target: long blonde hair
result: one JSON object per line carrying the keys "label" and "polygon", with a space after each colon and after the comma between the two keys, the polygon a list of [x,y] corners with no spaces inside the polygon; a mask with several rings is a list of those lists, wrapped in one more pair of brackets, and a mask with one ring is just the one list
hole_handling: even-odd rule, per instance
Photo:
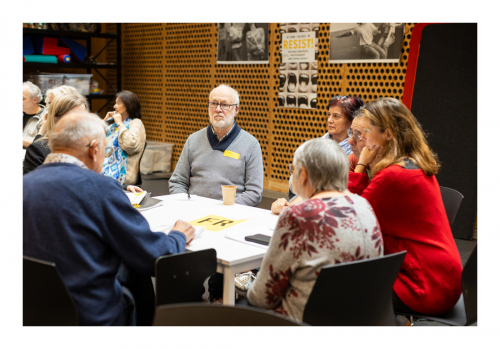
{"label": "long blonde hair", "polygon": [[50,106],[50,99],[54,100],[53,99],[58,96],[67,93],[78,93],[78,92],[75,87],[64,85],[60,85],[62,86],[55,87],[46,91],[45,103],[47,108]]}
{"label": "long blonde hair", "polygon": [[55,125],[55,117],[60,117],[72,110],[74,108],[84,104],[88,112],[89,107],[87,99],[79,93],[75,91],[71,91],[61,94],[55,97],[49,106],[48,110],[48,114],[46,124],[46,131],[45,135],[41,138],[36,141],[40,141],[48,139],[48,135],[51,130]]}
{"label": "long blonde hair", "polygon": [[359,114],[369,119],[372,125],[376,127],[381,133],[388,129],[392,131],[393,137],[386,143],[382,149],[381,159],[372,169],[373,175],[385,168],[394,164],[404,166],[404,159],[411,159],[415,164],[429,176],[437,174],[440,167],[437,156],[428,146],[425,136],[420,124],[408,108],[403,103],[396,99],[392,98],[382,98],[367,103],[364,109]]}

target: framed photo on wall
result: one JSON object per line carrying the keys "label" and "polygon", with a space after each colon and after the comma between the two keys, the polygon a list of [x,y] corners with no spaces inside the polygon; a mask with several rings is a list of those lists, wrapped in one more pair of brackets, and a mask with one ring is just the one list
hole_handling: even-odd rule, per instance
{"label": "framed photo on wall", "polygon": [[218,30],[217,59],[217,64],[269,64],[269,49],[268,45],[269,39],[269,23],[218,23]]}
{"label": "framed photo on wall", "polygon": [[405,23],[330,23],[330,46],[329,63],[335,63],[390,62],[399,62],[404,35]]}

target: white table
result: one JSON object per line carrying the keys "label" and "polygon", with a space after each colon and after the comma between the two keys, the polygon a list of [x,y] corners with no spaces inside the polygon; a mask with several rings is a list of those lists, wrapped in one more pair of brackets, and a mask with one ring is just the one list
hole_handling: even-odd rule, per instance
{"label": "white table", "polygon": [[243,243],[226,238],[225,235],[235,234],[241,236],[261,233],[270,234],[269,225],[278,220],[278,216],[273,215],[271,211],[237,204],[229,206],[225,205],[221,201],[195,196],[189,201],[186,194],[176,194],[172,195],[155,197],[164,201],[162,206],[142,212],[149,224],[151,229],[155,232],[155,227],[172,224],[178,219],[188,222],[210,215],[215,215],[234,220],[248,219],[248,220],[218,232],[204,230],[200,237],[187,246],[187,250],[194,251],[213,248],[217,251],[217,271],[224,275],[224,295],[223,300],[224,304],[235,305],[234,276],[237,273],[260,267],[266,250],[252,243]]}

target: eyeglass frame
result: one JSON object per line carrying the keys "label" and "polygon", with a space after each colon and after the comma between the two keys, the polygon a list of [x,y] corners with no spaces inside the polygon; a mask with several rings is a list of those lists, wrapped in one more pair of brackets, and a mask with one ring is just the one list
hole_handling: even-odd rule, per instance
{"label": "eyeglass frame", "polygon": [[348,100],[349,102],[349,97],[344,95],[342,96],[335,96],[330,99],[335,100],[333,99],[337,100]]}
{"label": "eyeglass frame", "polygon": [[350,139],[352,136],[356,142],[356,143],[362,141],[361,136],[357,134],[354,133],[352,129],[353,128],[348,128],[347,132]]}
{"label": "eyeglass frame", "polygon": [[[113,147],[111,146],[106,146],[105,151],[105,158],[109,158],[113,153]],[[95,140],[93,140],[85,147],[89,147],[93,146],[94,142],[98,144],[100,143]]]}
{"label": "eyeglass frame", "polygon": [[[236,106],[239,104],[233,104],[219,103],[208,101],[208,107],[212,109],[217,109],[218,106],[220,106],[221,110],[226,111],[230,110],[232,106]],[[214,104],[216,104],[215,107],[210,105],[211,103]],[[226,105],[227,107],[227,109],[226,109],[221,105]]]}
{"label": "eyeglass frame", "polygon": [[288,167],[290,174],[291,175],[293,175],[294,170],[294,166],[293,163],[290,163]]}

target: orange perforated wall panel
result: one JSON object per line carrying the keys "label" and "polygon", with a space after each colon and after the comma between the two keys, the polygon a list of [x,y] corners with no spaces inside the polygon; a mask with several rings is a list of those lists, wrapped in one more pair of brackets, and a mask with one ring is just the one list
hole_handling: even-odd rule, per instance
{"label": "orange perforated wall panel", "polygon": [[[280,61],[280,23],[271,23],[269,29],[269,64],[217,65],[217,23],[172,24],[168,23],[124,23],[122,27],[122,89],[134,91],[139,97],[143,108],[143,121],[146,128],[148,140],[173,143],[172,168],[176,165],[185,141],[190,134],[209,125],[207,102],[210,91],[219,84],[226,83],[237,89],[240,95],[240,111],[236,119],[239,125],[258,139],[262,147],[265,176],[264,189],[288,192],[288,165],[292,160],[295,149],[306,140],[326,134],[326,107],[330,98],[335,95],[350,94],[360,96],[366,101],[388,96],[402,100],[409,48],[413,23],[406,24],[400,63],[377,63],[329,64],[329,24],[320,23],[319,40],[317,110],[278,108],[279,65]],[[116,61],[116,47],[112,44],[107,48],[108,62]],[[117,81],[111,70],[108,75],[109,82]],[[117,30],[114,24],[106,24],[107,31]],[[109,87],[107,93],[113,93]]]}

